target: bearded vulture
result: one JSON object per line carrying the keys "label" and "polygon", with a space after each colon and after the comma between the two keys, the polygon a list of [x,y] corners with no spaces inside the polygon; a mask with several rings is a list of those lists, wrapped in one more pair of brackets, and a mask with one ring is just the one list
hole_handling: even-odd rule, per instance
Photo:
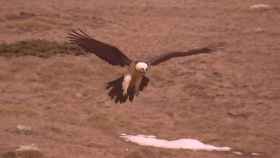
{"label": "bearded vulture", "polygon": [[122,76],[114,80],[107,83],[106,89],[109,89],[108,95],[117,103],[122,103],[128,100],[133,101],[134,97],[138,95],[140,90],[141,91],[149,84],[149,79],[145,75],[147,71],[152,67],[150,66],[155,66],[172,58],[177,57],[189,56],[193,55],[209,53],[213,52],[214,50],[210,48],[206,47],[195,49],[190,50],[183,52],[172,52],[164,53],[158,56],[156,56],[146,60],[133,60],[127,57],[121,50],[116,47],[100,41],[95,39],[91,37],[86,33],[81,30],[73,30],[68,34],[68,38],[72,44],[75,44],[81,48],[85,51],[94,54],[108,63],[114,65],[128,68],[126,73]]}

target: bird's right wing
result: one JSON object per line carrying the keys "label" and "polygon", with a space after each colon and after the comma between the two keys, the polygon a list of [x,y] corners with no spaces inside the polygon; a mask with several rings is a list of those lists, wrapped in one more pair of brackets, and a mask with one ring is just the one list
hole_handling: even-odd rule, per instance
{"label": "bird's right wing", "polygon": [[104,60],[110,64],[113,65],[125,66],[130,64],[132,61],[117,48],[113,46],[94,39],[84,32],[80,30],[78,31],[73,30],[71,33],[69,33],[68,37],[71,42],[71,43],[76,44],[83,49],[88,52],[93,53],[100,58]]}
{"label": "bird's right wing", "polygon": [[170,59],[176,57],[190,56],[193,55],[204,54],[213,52],[213,49],[207,47],[203,47],[203,48],[192,49],[188,51],[184,52],[170,52],[162,54],[158,56],[156,56],[152,58],[147,62],[152,65],[157,65]]}

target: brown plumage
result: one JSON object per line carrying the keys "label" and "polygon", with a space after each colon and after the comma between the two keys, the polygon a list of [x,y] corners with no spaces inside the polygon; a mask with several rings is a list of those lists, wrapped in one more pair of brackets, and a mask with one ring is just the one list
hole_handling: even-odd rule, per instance
{"label": "brown plumage", "polygon": [[139,91],[142,91],[148,84],[150,80],[144,75],[150,67],[154,66],[173,58],[178,57],[188,56],[200,54],[210,53],[214,51],[213,49],[207,47],[195,49],[183,52],[172,52],[164,53],[158,56],[153,57],[143,61],[132,60],[126,56],[123,52],[116,47],[97,40],[91,37],[84,32],[80,30],[76,31],[75,30],[68,34],[68,37],[71,42],[72,43],[77,45],[87,52],[94,54],[108,63],[112,65],[122,66],[120,67],[128,66],[128,71],[121,77],[115,80],[108,82],[106,88],[109,89],[109,96],[117,102],[125,102],[128,98],[131,102],[134,98],[134,96],[139,94]]}
{"label": "brown plumage", "polygon": [[81,30],[78,31],[73,31],[69,34],[69,38],[71,42],[76,44],[85,50],[85,51],[94,53],[95,55],[108,62],[109,64],[123,66],[129,65],[131,62],[131,60],[126,56],[117,48],[113,46],[99,41],[92,38]]}
{"label": "brown plumage", "polygon": [[190,50],[186,52],[171,52],[165,53],[155,57],[152,58],[147,62],[154,66],[155,65],[157,65],[170,59],[175,57],[179,57],[195,55],[205,53],[209,53],[213,51],[212,49],[206,47],[204,48],[199,48]]}

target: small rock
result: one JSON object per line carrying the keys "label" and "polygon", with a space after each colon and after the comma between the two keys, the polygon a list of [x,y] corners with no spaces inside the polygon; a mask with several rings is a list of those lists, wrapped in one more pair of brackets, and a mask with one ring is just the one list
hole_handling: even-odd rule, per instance
{"label": "small rock", "polygon": [[253,4],[255,5],[251,5],[250,8],[252,10],[267,10],[272,8],[270,5],[266,4]]}
{"label": "small rock", "polygon": [[83,94],[81,93],[77,93],[75,94],[77,98],[82,98],[83,96]]}
{"label": "small rock", "polygon": [[233,153],[237,155],[241,155],[239,156],[243,155],[243,153],[238,151],[234,151]]}
{"label": "small rock", "polygon": [[250,154],[253,156],[259,156],[261,154],[257,153],[254,153],[254,152]]}
{"label": "small rock", "polygon": [[40,151],[38,147],[33,144],[29,145],[23,145],[13,151],[9,151],[3,154],[2,157],[3,158],[42,158],[43,156],[42,152]]}
{"label": "small rock", "polygon": [[256,33],[260,33],[264,32],[264,29],[263,29],[259,27],[255,28],[254,31]]}
{"label": "small rock", "polygon": [[28,12],[20,12],[19,15],[23,18],[28,18],[33,17],[36,15],[34,13]]}
{"label": "small rock", "polygon": [[17,125],[16,129],[17,127],[17,132],[21,134],[28,135],[32,134],[32,128],[28,126],[22,125],[18,124],[20,125]]}
{"label": "small rock", "polygon": [[246,109],[244,108],[241,108],[237,109],[233,109],[229,110],[227,114],[231,117],[238,118],[242,118],[246,119],[251,116],[252,113]]}

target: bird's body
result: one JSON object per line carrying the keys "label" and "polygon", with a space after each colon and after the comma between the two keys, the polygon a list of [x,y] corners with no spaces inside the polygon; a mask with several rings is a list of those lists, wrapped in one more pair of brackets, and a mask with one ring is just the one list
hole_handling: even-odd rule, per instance
{"label": "bird's body", "polygon": [[148,64],[144,62],[132,62],[128,68],[128,73],[124,75],[124,79],[122,83],[122,85],[123,95],[127,95],[128,91],[134,91],[137,96],[139,93],[141,83],[144,76],[148,69]]}
{"label": "bird's body", "polygon": [[212,52],[213,50],[207,47],[202,48],[194,49],[184,52],[171,52],[165,53],[161,55],[153,57],[143,61],[132,60],[129,58],[121,51],[116,47],[102,42],[95,39],[91,37],[87,34],[80,30],[78,31],[73,31],[69,34],[69,38],[72,43],[76,44],[80,47],[87,52],[94,53],[95,55],[109,63],[109,64],[123,67],[127,66],[127,72],[121,77],[107,83],[107,89],[110,89],[109,96],[117,102],[125,102],[128,98],[131,102],[134,98],[134,96],[139,94],[139,92],[143,90],[149,83],[149,79],[145,75],[148,70],[153,66],[157,65],[170,59],[175,57],[179,57],[188,56]]}

